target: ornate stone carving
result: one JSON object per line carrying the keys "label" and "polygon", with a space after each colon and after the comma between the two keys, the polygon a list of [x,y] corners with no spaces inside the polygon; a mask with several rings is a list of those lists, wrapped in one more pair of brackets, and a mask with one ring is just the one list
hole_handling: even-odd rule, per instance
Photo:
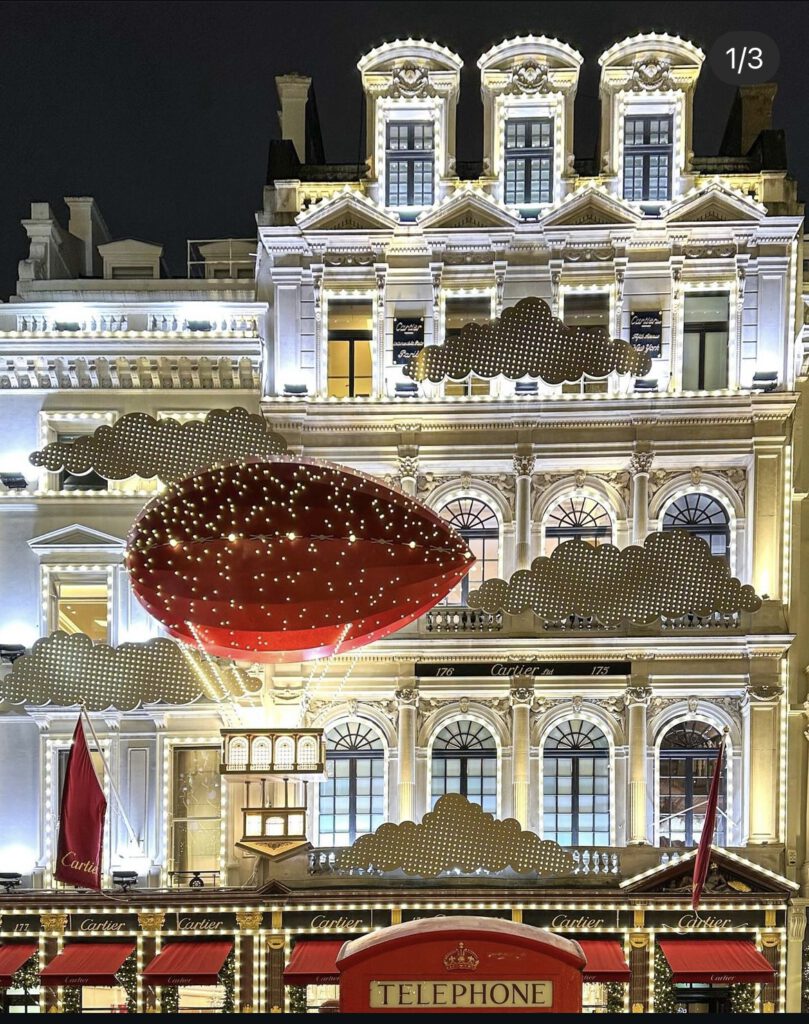
{"label": "ornate stone carving", "polygon": [[788,936],[790,940],[802,942],[804,938],[806,929],[806,908],[802,906],[791,906],[788,910]]}
{"label": "ornate stone carving", "polygon": [[393,69],[390,85],[380,94],[392,98],[418,98],[433,97],[437,95],[437,91],[430,81],[429,69],[407,61],[399,67]]}
{"label": "ornate stone carving", "polygon": [[256,931],[261,927],[263,915],[262,911],[254,911],[242,910],[236,912],[236,918],[239,929],[246,931]]}
{"label": "ornate stone carving", "polygon": [[689,710],[690,714],[695,712],[691,708],[691,702],[701,703],[703,707],[710,706],[721,708],[738,720],[742,706],[747,702],[747,697],[737,696],[731,697],[727,696],[704,698],[693,696],[688,698],[680,697],[669,697],[653,696],[650,702],[650,706],[654,713],[657,714],[674,705]]}
{"label": "ornate stone carving", "polygon": [[626,706],[641,704],[648,706],[652,697],[652,689],[647,686],[628,686],[624,692],[624,702]]}
{"label": "ornate stone carving", "polygon": [[693,467],[690,471],[690,475],[691,483],[695,486],[699,486],[700,482],[701,483],[703,471],[700,467]]}
{"label": "ornate stone carving", "polygon": [[628,82],[623,86],[624,91],[638,92],[651,90],[670,91],[675,87],[671,72],[671,63],[667,60],[651,56],[633,61],[632,69]]}
{"label": "ornate stone carving", "polygon": [[325,262],[327,266],[371,266],[375,261],[375,254],[372,252],[357,252],[355,253],[327,253],[325,257]]}
{"label": "ornate stone carving", "polygon": [[533,472],[535,465],[535,456],[522,454],[520,455],[515,455],[513,459],[515,474],[520,477],[530,476]]}
{"label": "ornate stone carving", "polygon": [[778,702],[782,696],[784,691],[782,687],[776,683],[749,683],[746,689],[746,694],[750,703],[765,704],[774,704]]}
{"label": "ornate stone carving", "polygon": [[402,478],[415,478],[418,473],[419,461],[418,456],[412,455],[399,455],[399,476]]}
{"label": "ornate stone carving", "polygon": [[41,916],[41,926],[43,931],[62,935],[66,929],[68,921],[68,915],[57,913],[43,913]]}
{"label": "ornate stone carving", "polygon": [[668,471],[660,469],[650,471],[648,486],[648,493],[650,498],[666,483],[670,475]]}
{"label": "ornate stone carving", "polygon": [[723,477],[734,491],[739,495],[740,499],[744,500],[747,484],[747,475],[745,470],[741,468],[733,467],[732,468],[713,471],[715,475]]}
{"label": "ornate stone carving", "polygon": [[138,913],[138,922],[142,931],[147,932],[157,932],[161,931],[164,925],[165,917],[165,912],[160,911],[156,912],[142,911]]}
{"label": "ornate stone carving", "polygon": [[645,451],[635,450],[630,457],[630,473],[634,476],[641,474],[649,474],[654,458],[654,453],[650,451]]}
{"label": "ornate stone carving", "polygon": [[419,498],[423,499],[438,487],[451,482],[456,484],[463,490],[468,491],[472,486],[474,481],[479,481],[490,485],[507,500],[509,506],[513,508],[516,481],[514,475],[510,473],[494,474],[476,474],[474,478],[470,473],[466,472],[456,475],[442,475],[429,472],[419,475],[417,488]]}
{"label": "ornate stone carving", "polygon": [[574,484],[577,489],[580,489],[584,487],[586,481],[587,475],[585,471],[581,469],[575,471],[574,476]]}
{"label": "ornate stone carving", "polygon": [[532,706],[534,698],[534,688],[530,686],[520,685],[513,687],[510,692],[510,702],[512,706],[517,705],[525,705]]}
{"label": "ornate stone carving", "polygon": [[696,243],[690,244],[684,247],[684,254],[687,259],[704,258],[727,258],[736,255],[736,247],[734,243],[711,242],[709,243]]}
{"label": "ornate stone carving", "polygon": [[503,90],[504,94],[510,95],[521,94],[546,94],[555,90],[550,80],[548,65],[529,59],[511,70],[509,82]]}
{"label": "ornate stone carving", "polygon": [[590,247],[576,248],[568,247],[563,250],[563,257],[566,262],[605,262],[614,258],[615,250],[612,246],[596,248]]}
{"label": "ornate stone carving", "polygon": [[419,700],[419,692],[417,688],[413,687],[404,687],[396,690],[395,695],[397,702],[401,705],[418,706]]}

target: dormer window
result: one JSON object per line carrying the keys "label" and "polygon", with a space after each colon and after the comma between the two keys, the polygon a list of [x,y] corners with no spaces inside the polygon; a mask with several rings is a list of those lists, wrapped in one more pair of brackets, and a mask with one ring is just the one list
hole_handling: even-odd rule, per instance
{"label": "dormer window", "polygon": [[671,199],[672,162],[673,148],[672,115],[651,114],[626,116],[624,124],[624,199],[636,202],[661,202]]}
{"label": "dormer window", "polygon": [[386,164],[387,178],[386,187],[387,205],[391,207],[421,207],[433,205],[434,157],[434,122],[403,121],[387,123],[386,152]]}
{"label": "dormer window", "polygon": [[553,170],[553,121],[549,118],[531,118],[527,119],[511,119],[506,122],[505,135],[505,200],[508,205],[522,207],[550,203],[552,199]]}

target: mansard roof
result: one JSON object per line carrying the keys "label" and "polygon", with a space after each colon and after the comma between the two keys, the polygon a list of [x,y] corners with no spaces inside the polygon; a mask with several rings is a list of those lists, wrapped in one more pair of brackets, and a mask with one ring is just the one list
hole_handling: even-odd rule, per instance
{"label": "mansard roof", "polygon": [[749,221],[762,221],[768,216],[766,207],[738,191],[731,188],[720,180],[715,180],[687,194],[673,202],[665,212],[665,219],[669,222],[682,222]]}

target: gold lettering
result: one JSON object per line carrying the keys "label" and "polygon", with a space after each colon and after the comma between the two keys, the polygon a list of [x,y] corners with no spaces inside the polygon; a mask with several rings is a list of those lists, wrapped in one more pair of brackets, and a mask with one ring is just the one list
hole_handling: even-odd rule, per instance
{"label": "gold lettering", "polygon": [[553,986],[551,981],[535,981],[531,979],[514,980],[460,981],[425,980],[403,981],[370,981],[370,1008],[386,1007],[393,1009],[404,1007],[436,1008],[440,1007],[485,1009],[507,1007],[552,1008],[553,998]]}

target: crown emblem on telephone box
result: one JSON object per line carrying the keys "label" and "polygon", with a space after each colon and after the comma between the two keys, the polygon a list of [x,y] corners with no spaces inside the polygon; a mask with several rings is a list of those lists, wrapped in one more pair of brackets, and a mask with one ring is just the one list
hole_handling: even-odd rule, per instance
{"label": "crown emblem on telephone box", "polygon": [[463,942],[459,942],[457,947],[446,954],[443,959],[444,966],[447,971],[474,971],[479,967],[480,960],[477,954],[466,946]]}

